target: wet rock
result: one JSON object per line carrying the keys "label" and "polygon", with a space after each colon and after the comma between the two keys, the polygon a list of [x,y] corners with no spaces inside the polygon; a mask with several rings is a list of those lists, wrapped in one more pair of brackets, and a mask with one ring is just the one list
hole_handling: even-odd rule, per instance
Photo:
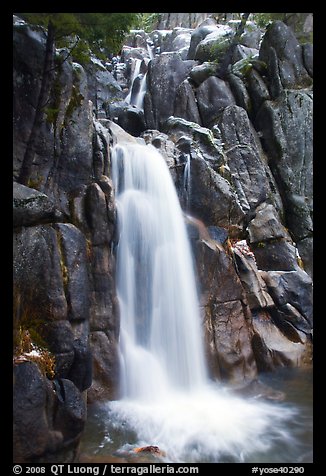
{"label": "wet rock", "polygon": [[208,34],[213,32],[216,31],[217,27],[217,23],[213,18],[209,18],[205,20],[192,32],[191,39],[187,58],[190,59],[194,59],[197,46]]}
{"label": "wet rock", "polygon": [[[277,101],[265,101],[262,105],[256,119],[263,136],[263,145],[270,158],[269,165],[277,181],[284,203],[286,224],[298,246],[300,241],[312,237],[313,227],[312,217],[313,203],[313,188],[312,153],[313,149],[312,128],[312,93],[306,90],[302,91],[287,90],[282,92]],[[304,263],[307,269],[312,269],[312,254],[307,258],[309,248],[307,248]]]}
{"label": "wet rock", "polygon": [[238,106],[233,105],[225,108],[221,116],[219,123],[224,144],[224,151],[227,158],[226,162],[230,170],[231,176],[231,181],[236,191],[238,199],[244,212],[248,212],[255,209],[258,205],[267,200],[272,198],[276,207],[281,203],[279,196],[271,181],[271,174],[265,161],[258,137],[251,123],[245,110]]}
{"label": "wet rock", "polygon": [[174,52],[166,52],[155,58],[149,63],[147,81],[148,88],[144,100],[144,111],[148,128],[153,129],[160,129],[163,123],[169,116],[173,115],[174,109],[174,103],[177,89],[181,83],[185,80],[195,63],[189,60],[183,61],[178,53]]}
{"label": "wet rock", "polygon": [[189,73],[189,77],[193,83],[197,86],[201,85],[200,84],[211,76],[215,76],[217,72],[217,66],[212,62],[204,62],[204,63],[194,66]]}
{"label": "wet rock", "polygon": [[237,105],[243,108],[250,114],[251,106],[251,100],[244,82],[241,78],[234,74],[230,73],[227,78],[229,84]]}
{"label": "wet rock", "polygon": [[301,46],[297,40],[292,30],[280,21],[274,21],[267,29],[262,41],[259,53],[259,58],[267,64],[268,68],[268,75],[270,83],[270,91],[273,99],[277,98],[284,89],[294,89],[305,88],[311,86],[312,81],[303,64]]}
{"label": "wet rock", "polygon": [[252,343],[258,368],[261,372],[271,371],[280,366],[300,367],[312,365],[312,351],[311,340],[304,333],[300,333],[300,340],[293,342],[274,324],[269,314],[265,312],[258,312],[253,314],[253,319],[252,323],[256,333],[253,338]]}
{"label": "wet rock", "polygon": [[14,257],[13,264],[15,289],[19,291],[23,297],[23,306],[26,312],[33,314],[34,318],[42,322],[48,320],[65,320],[67,316],[67,304],[64,287],[63,271],[60,250],[57,235],[54,229],[49,225],[41,225],[37,226],[24,228],[14,234]]}
{"label": "wet rock", "polygon": [[164,132],[168,134],[169,138],[180,148],[182,148],[180,141],[186,138],[190,139],[189,146],[186,153],[194,152],[195,154],[198,153],[198,149],[205,160],[217,171],[218,169],[224,162],[220,141],[216,139],[213,133],[210,129],[199,126],[198,124],[178,117],[170,116],[164,124],[163,127]]}
{"label": "wet rock", "polygon": [[188,207],[191,214],[202,219],[206,225],[213,225],[225,227],[227,228],[232,225],[239,226],[243,220],[244,216],[236,196],[233,191],[228,181],[215,172],[202,157],[193,155],[192,154],[190,162],[190,174],[188,198]]}
{"label": "wet rock", "polygon": [[134,448],[134,451],[135,453],[148,452],[158,457],[162,457],[166,456],[166,453],[163,451],[157,446],[149,445],[151,446],[139,447]]}
{"label": "wet rock", "polygon": [[233,95],[227,82],[215,76],[211,76],[199,85],[196,91],[196,95],[201,119],[204,127],[211,128],[216,123],[218,118],[224,109],[228,106],[236,103]]}
{"label": "wet rock", "polygon": [[57,452],[62,447],[63,439],[62,431],[52,428],[51,407],[55,399],[50,382],[42,375],[37,365],[32,362],[24,362],[14,367],[13,406],[13,455],[15,463],[24,463],[36,461],[43,454],[47,452]]}
{"label": "wet rock", "polygon": [[119,111],[117,123],[127,132],[132,135],[136,137],[140,136],[141,133],[146,130],[145,120],[143,111],[135,106],[127,106]]}
{"label": "wet rock", "polygon": [[206,354],[210,371],[213,376],[235,384],[255,378],[257,372],[256,365],[251,345],[251,333],[250,312],[244,301],[244,293],[241,282],[234,269],[232,261],[220,245],[213,247],[213,242],[207,243],[203,240],[197,242],[196,259],[201,292],[201,303],[204,322]]}
{"label": "wet rock", "polygon": [[60,430],[63,435],[65,440],[69,440],[74,439],[79,436],[82,431],[83,431],[86,420],[87,412],[86,403],[83,397],[72,381],[65,379],[58,380],[57,393],[59,392],[57,409],[54,420],[54,428]]}
{"label": "wet rock", "polygon": [[36,224],[47,223],[58,220],[60,217],[60,213],[55,208],[54,204],[47,196],[47,195],[36,190],[15,182],[13,184],[13,223],[14,227],[35,225]]}
{"label": "wet rock", "polygon": [[69,308],[67,317],[71,320],[89,320],[90,297],[89,280],[87,265],[87,248],[85,236],[73,224],[57,224],[56,228],[58,232],[61,251],[61,258],[65,272],[65,280],[66,296]]}
{"label": "wet rock", "polygon": [[176,92],[175,101],[174,112],[174,116],[177,117],[183,118],[188,121],[191,121],[200,125],[201,124],[201,120],[196,99],[195,94],[188,80],[186,78],[179,86]]}
{"label": "wet rock", "polygon": [[91,332],[90,343],[93,355],[93,380],[91,388],[88,391],[88,400],[91,404],[94,401],[101,401],[109,399],[116,399],[119,395],[119,367],[118,344],[116,340],[112,337],[109,338],[104,332],[101,331]]}
{"label": "wet rock", "polygon": [[312,300],[312,282],[310,276],[304,271],[300,269],[294,271],[268,271],[261,274],[267,286],[269,294],[271,295],[277,308],[282,311],[288,321],[294,325],[298,330],[310,335],[312,330],[313,311]]}

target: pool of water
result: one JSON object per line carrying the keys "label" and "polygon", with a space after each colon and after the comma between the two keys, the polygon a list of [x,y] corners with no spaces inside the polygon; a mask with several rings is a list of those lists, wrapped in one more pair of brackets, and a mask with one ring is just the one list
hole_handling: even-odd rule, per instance
{"label": "pool of water", "polygon": [[[149,462],[190,463],[213,462],[266,463],[313,463],[313,375],[311,369],[299,369],[281,368],[275,372],[260,375],[260,381],[274,390],[282,392],[285,396],[282,401],[265,401],[269,414],[276,416],[269,419],[268,427],[259,427],[259,420],[264,410],[264,399],[251,396],[234,400],[230,397],[230,409],[225,408],[223,416],[230,410],[230,415],[223,419],[216,415],[217,411],[211,404],[209,411],[213,424],[221,427],[216,431],[210,428],[210,420],[204,421],[205,414],[203,414],[203,424],[200,428],[201,415],[194,417],[194,413],[198,411],[198,405],[189,406],[189,416],[179,414],[186,410],[183,402],[173,409],[175,418],[169,420],[170,414],[154,406],[149,406],[146,411],[124,406],[122,416],[119,402],[88,405],[88,419],[81,444],[81,461],[106,462],[114,461],[129,462]],[[148,453],[135,453],[136,447],[156,444],[158,442],[141,439],[135,428],[144,427],[148,423],[168,428],[168,435],[173,443],[169,451],[160,459]],[[173,453],[173,445],[178,445],[179,436],[185,437],[190,427],[200,434],[196,440],[192,433],[193,447],[189,449],[188,454],[183,451]],[[243,422],[239,418],[239,429],[237,425],[237,418],[232,416],[238,409],[233,409],[232,405],[243,405],[246,412],[247,405],[253,416],[244,421],[252,429],[240,427]],[[169,441],[163,439],[159,446],[160,450],[165,451]],[[241,442],[231,438],[239,430],[243,436]],[[203,401],[203,407],[210,405],[211,400]],[[286,418],[278,420],[280,414],[285,414]],[[155,411],[162,413],[152,418]],[[207,431],[207,442],[204,436]],[[138,422],[143,418],[145,422]],[[255,407],[257,411],[256,419]]]}

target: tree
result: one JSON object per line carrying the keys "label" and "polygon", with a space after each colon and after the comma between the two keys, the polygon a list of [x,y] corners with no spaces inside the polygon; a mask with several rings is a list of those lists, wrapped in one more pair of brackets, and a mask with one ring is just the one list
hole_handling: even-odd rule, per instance
{"label": "tree", "polygon": [[44,119],[44,109],[49,100],[51,85],[55,67],[54,63],[55,45],[68,47],[68,53],[65,59],[70,55],[74,56],[84,54],[89,48],[99,55],[111,52],[116,54],[120,49],[125,35],[138,18],[136,13],[16,13],[30,24],[45,26],[47,30],[47,36],[41,84],[32,127],[25,151],[18,181],[27,186],[34,158],[36,142],[41,125]]}

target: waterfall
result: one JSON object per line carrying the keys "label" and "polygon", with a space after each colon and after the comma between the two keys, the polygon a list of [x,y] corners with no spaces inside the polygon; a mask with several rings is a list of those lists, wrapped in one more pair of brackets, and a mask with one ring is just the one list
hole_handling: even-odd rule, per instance
{"label": "waterfall", "polygon": [[294,418],[295,414],[291,408],[255,400],[245,400],[234,395],[220,384],[210,381],[207,374],[203,348],[202,327],[191,253],[182,213],[172,179],[164,159],[153,146],[131,143],[124,145],[117,144],[112,150],[112,175],[115,189],[118,215],[118,241],[116,255],[116,268],[117,291],[120,308],[121,396],[120,400],[108,402],[108,419],[114,434],[120,429],[119,441],[126,441],[121,446],[121,451],[131,451],[135,446],[158,445],[166,454],[166,462],[241,462],[250,459],[250,454],[262,454],[268,450],[272,451],[274,442],[281,440],[289,445],[294,444],[284,422]]}
{"label": "waterfall", "polygon": [[132,58],[132,61],[133,69],[130,82],[130,86],[128,94],[125,99],[125,103],[126,102],[130,104],[131,102],[132,89],[134,81],[139,74],[142,60],[137,58]]}
{"label": "waterfall", "polygon": [[136,144],[131,147],[116,146],[112,154],[112,169],[118,209],[118,226],[120,233],[117,255],[117,286],[121,312],[121,343],[123,351],[123,392],[125,396],[150,399],[159,398],[171,388],[191,389],[203,384],[206,378],[200,323],[199,308],[191,254],[179,201],[167,166],[162,157],[154,147]]}
{"label": "waterfall", "polygon": [[185,207],[188,212],[191,195],[191,158],[190,154],[187,154],[187,159],[185,165],[183,179],[183,187],[185,194]]}
{"label": "waterfall", "polygon": [[140,84],[139,90],[135,98],[134,105],[140,109],[143,109],[143,104],[144,98],[146,91],[146,84],[147,72],[146,72],[141,79]]}

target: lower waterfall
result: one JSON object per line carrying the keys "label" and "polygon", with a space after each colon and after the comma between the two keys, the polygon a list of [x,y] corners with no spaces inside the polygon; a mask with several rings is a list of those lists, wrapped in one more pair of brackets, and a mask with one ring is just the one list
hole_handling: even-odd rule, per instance
{"label": "lower waterfall", "polygon": [[295,411],[287,405],[235,396],[223,386],[209,379],[204,356],[203,334],[191,251],[180,203],[169,170],[163,158],[154,147],[134,143],[115,146],[112,151],[112,175],[115,188],[118,217],[118,241],[116,253],[116,267],[117,291],[120,309],[121,399],[107,403],[109,421],[113,431],[124,435],[121,439],[121,452],[137,446],[156,445],[165,453],[164,462],[249,462],[252,454],[263,454],[271,449],[276,442],[291,445],[295,441],[284,423],[295,418]]}

